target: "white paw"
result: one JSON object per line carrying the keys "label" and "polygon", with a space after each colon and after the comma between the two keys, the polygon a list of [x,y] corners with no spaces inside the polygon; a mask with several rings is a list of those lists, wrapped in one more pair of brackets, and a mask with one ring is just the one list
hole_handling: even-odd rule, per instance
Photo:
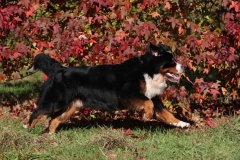
{"label": "white paw", "polygon": [[178,127],[185,128],[190,127],[190,124],[182,121],[177,122],[179,123],[174,123],[171,125]]}
{"label": "white paw", "polygon": [[28,124],[23,124],[23,127],[27,129],[28,129]]}
{"label": "white paw", "polygon": [[146,121],[150,121],[151,119],[143,117],[143,120]]}
{"label": "white paw", "polygon": [[145,113],[143,116],[143,120],[146,121],[151,121],[151,118],[146,118],[145,115]]}

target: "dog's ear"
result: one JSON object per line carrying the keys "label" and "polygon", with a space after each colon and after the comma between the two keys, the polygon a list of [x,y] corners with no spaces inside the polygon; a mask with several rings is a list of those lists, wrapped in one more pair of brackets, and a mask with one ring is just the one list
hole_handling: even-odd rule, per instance
{"label": "dog's ear", "polygon": [[154,56],[162,56],[170,53],[170,54],[174,55],[173,54],[170,48],[166,45],[159,43],[157,46],[151,43],[148,45],[148,46],[146,54],[150,54]]}
{"label": "dog's ear", "polygon": [[158,45],[159,49],[159,52],[162,53],[167,52],[173,54],[169,46],[159,43]]}
{"label": "dog's ear", "polygon": [[154,45],[151,43],[148,45],[147,52],[147,54],[151,54],[155,56],[161,56],[159,54],[160,48],[159,47]]}

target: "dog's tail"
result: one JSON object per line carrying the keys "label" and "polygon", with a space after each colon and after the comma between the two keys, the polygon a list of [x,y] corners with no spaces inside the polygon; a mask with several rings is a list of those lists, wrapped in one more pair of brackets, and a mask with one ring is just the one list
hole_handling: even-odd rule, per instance
{"label": "dog's tail", "polygon": [[48,76],[49,76],[54,73],[56,73],[57,70],[64,68],[61,64],[52,58],[50,56],[43,53],[41,53],[37,55],[34,60],[33,65],[28,71],[30,72],[34,72],[39,70],[43,72]]}

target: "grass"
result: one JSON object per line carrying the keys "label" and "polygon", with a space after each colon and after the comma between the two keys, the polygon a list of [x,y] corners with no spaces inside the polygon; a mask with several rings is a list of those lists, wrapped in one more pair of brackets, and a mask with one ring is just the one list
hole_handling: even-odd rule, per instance
{"label": "grass", "polygon": [[232,117],[228,123],[223,123],[217,127],[213,128],[205,127],[200,129],[192,128],[187,130],[173,129],[165,129],[161,127],[147,128],[141,128],[135,127],[131,128],[130,134],[125,134],[124,126],[121,128],[113,126],[97,125],[98,124],[86,127],[80,127],[76,126],[60,129],[60,131],[53,135],[41,134],[41,132],[45,127],[42,123],[38,124],[33,130],[29,131],[24,129],[19,121],[10,117],[2,115],[0,119],[0,158],[5,159],[56,159],[60,160],[71,159],[106,159],[112,157],[120,160],[131,159],[201,159],[223,159],[236,160],[240,159],[239,149],[240,150],[240,116]]}
{"label": "grass", "polygon": [[[186,130],[167,128],[153,122],[140,122],[130,119],[123,121],[106,122],[100,123],[99,121],[91,122],[84,122],[80,125],[63,125],[57,133],[52,135],[42,134],[42,131],[46,128],[44,124],[46,119],[41,120],[41,122],[37,124],[35,128],[29,131],[22,127],[24,116],[10,115],[9,108],[4,104],[8,101],[12,101],[27,100],[36,97],[41,83],[41,73],[37,73],[20,81],[0,84],[0,159],[17,159],[62,160],[69,159],[74,160],[85,159],[98,160],[111,159],[126,160],[145,159],[149,160],[164,159],[182,159],[186,160],[199,159],[223,159],[236,160],[240,159],[240,115],[232,116],[229,121],[221,121],[221,124],[213,128],[205,126],[200,128],[193,127]],[[126,134],[127,128],[130,128],[130,134]],[[25,106],[32,105],[31,102]]]}
{"label": "grass", "polygon": [[[32,75],[23,79],[19,80],[2,83],[0,83],[0,101],[10,100],[13,101],[20,101],[35,97],[38,94],[40,86],[42,83],[41,79],[42,75],[42,73],[41,72],[37,72]],[[0,104],[1,106],[1,101]]]}

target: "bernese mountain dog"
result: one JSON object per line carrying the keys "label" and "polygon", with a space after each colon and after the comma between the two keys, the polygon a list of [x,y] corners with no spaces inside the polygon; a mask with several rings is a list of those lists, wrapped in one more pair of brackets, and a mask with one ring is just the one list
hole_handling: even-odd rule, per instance
{"label": "bernese mountain dog", "polygon": [[32,128],[44,114],[52,118],[51,119],[48,129],[50,134],[54,133],[59,124],[66,122],[76,111],[85,107],[94,109],[115,110],[119,110],[128,109],[143,112],[143,119],[148,120],[154,117],[158,120],[170,125],[183,128],[191,126],[189,123],[181,121],[168,111],[161,101],[160,96],[164,91],[167,86],[166,80],[173,82],[178,82],[182,74],[186,67],[176,62],[173,54],[168,46],[162,44],[154,45],[150,43],[145,54],[139,57],[134,57],[120,64],[92,66],[70,67],[64,67],[58,62],[47,55],[42,53],[37,55],[34,60],[33,67],[29,70],[42,70],[49,78],[43,84],[40,91],[38,100],[36,104],[37,108],[33,110],[29,120],[24,126],[26,128]]}

